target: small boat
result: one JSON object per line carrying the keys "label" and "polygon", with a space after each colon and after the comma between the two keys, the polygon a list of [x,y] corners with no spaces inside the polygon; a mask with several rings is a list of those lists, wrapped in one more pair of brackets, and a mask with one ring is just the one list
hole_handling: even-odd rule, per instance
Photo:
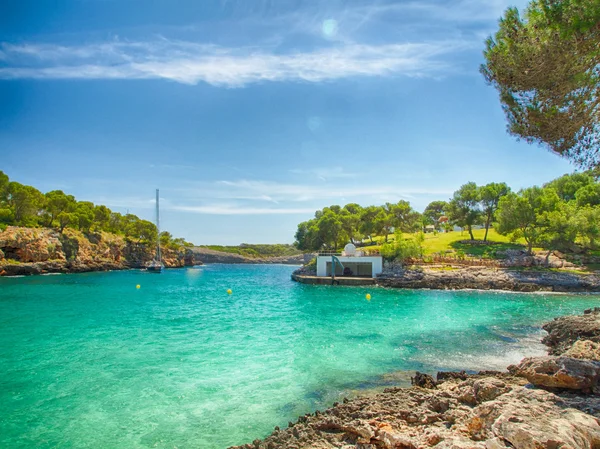
{"label": "small boat", "polygon": [[161,273],[164,268],[164,266],[162,262],[160,246],[160,237],[159,214],[159,189],[156,189],[156,219],[157,235],[156,252],[155,257],[146,267],[146,271],[157,273]]}

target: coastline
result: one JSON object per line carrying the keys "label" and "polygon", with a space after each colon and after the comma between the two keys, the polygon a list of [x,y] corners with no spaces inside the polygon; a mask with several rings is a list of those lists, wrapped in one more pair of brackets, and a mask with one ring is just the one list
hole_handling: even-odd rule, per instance
{"label": "coastline", "polygon": [[444,267],[422,267],[416,270],[405,270],[398,274],[381,276],[377,278],[377,284],[384,287],[401,288],[455,290],[489,290],[527,292],[595,293],[600,292],[600,277],[597,273],[591,274],[582,274],[571,271],[564,271],[549,269],[533,269],[495,268],[472,266],[474,267],[452,267],[448,270]]}
{"label": "coastline", "polygon": [[569,447],[574,448],[594,448],[600,441],[600,308],[585,311],[583,315],[559,317],[541,327],[549,333],[542,340],[551,356],[526,357],[518,364],[508,366],[506,372],[484,371],[472,375],[463,372],[438,372],[436,378],[418,372],[411,379],[412,387],[390,387],[379,393],[364,395],[337,403],[327,410],[301,416],[284,429],[276,428],[268,437],[229,449],[320,448],[395,449],[399,448],[480,449],[517,449]]}
{"label": "coastline", "polygon": [[[418,266],[415,268],[399,270],[395,272],[385,272],[370,282],[380,287],[407,289],[458,290],[500,291],[564,293],[600,293],[600,277],[598,273],[583,274],[572,271],[544,268],[528,269],[473,266],[468,267],[460,266]],[[315,273],[307,272],[304,267],[295,271],[292,276],[293,280],[301,282],[311,283]],[[320,278],[326,284],[330,278]],[[344,277],[338,277],[339,281]]]}
{"label": "coastline", "polygon": [[[102,232],[84,234],[78,230],[66,229],[61,233],[51,228],[30,228],[10,226],[0,233],[0,276],[22,276],[52,273],[75,273],[122,270],[144,268],[154,257],[155,245],[126,240],[123,236]],[[199,247],[181,247],[177,249],[162,247],[162,262],[166,268],[176,268],[213,263],[262,264],[284,264],[299,265],[304,263],[304,255],[252,259],[240,255],[221,252]]]}

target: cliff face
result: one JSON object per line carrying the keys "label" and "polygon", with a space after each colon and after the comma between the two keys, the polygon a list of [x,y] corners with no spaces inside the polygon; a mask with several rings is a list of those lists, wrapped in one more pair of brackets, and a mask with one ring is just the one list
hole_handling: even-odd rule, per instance
{"label": "cliff face", "polygon": [[[124,237],[104,232],[86,234],[70,229],[65,229],[63,233],[47,228],[33,228],[9,227],[0,234],[0,275],[40,274],[46,272],[77,272],[115,270],[133,268],[143,268],[154,256],[154,246],[127,241]],[[178,251],[164,248],[163,253],[163,264],[169,268],[194,265],[193,253],[189,250]]]}

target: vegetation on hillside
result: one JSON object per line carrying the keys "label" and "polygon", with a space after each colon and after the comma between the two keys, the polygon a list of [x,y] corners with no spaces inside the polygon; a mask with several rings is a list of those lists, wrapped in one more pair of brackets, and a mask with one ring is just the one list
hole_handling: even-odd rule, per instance
{"label": "vegetation on hillside", "polygon": [[[86,233],[102,231],[125,236],[128,240],[146,243],[156,241],[158,232],[155,224],[131,214],[124,215],[112,211],[104,205],[97,205],[87,201],[77,201],[73,195],[66,194],[60,190],[55,190],[43,193],[34,187],[11,181],[7,175],[0,170],[0,227],[11,225],[29,227],[41,227],[54,228],[62,233],[67,228],[75,229]],[[160,239],[162,245],[174,249],[184,246],[191,246],[182,238],[175,239],[169,232],[162,232]]]}
{"label": "vegetation on hillside", "polygon": [[517,8],[509,8],[500,21],[498,31],[487,40],[485,54],[486,62],[480,69],[488,82],[498,90],[508,122],[508,129],[510,133],[529,142],[546,145],[550,150],[583,166],[593,168],[600,163],[599,141],[600,137],[600,52],[598,48],[600,40],[600,2],[596,0],[535,0],[530,2],[522,18]]}
{"label": "vegetation on hillside", "polygon": [[238,246],[204,245],[200,247],[217,251],[240,255],[251,258],[258,258],[277,257],[292,256],[302,254],[302,251],[301,251],[292,245],[286,244],[249,244],[243,243]]}
{"label": "vegetation on hillside", "polygon": [[[530,253],[536,248],[577,252],[597,250],[600,237],[600,184],[590,172],[565,175],[540,187],[531,187],[513,193],[505,183],[491,183],[481,187],[471,182],[460,187],[449,201],[435,201],[429,204],[422,214],[418,213],[404,200],[396,204],[362,207],[354,203],[344,206],[329,206],[315,213],[315,218],[299,224],[296,234],[296,247],[302,250],[337,250],[350,241],[369,250],[377,249],[389,257],[398,256],[414,257],[432,252],[427,243],[431,238],[446,242],[435,251],[453,250],[462,253],[466,248],[455,242],[466,237],[455,238],[456,232],[449,232],[456,225],[467,230],[470,240],[494,238],[491,244],[504,243],[505,249],[511,247],[509,243],[523,243]],[[435,232],[422,235],[430,224],[434,225]],[[493,255],[497,248],[487,245],[488,255]],[[483,255],[483,246],[477,245],[479,254]],[[475,226],[484,228],[480,232],[475,230]]]}

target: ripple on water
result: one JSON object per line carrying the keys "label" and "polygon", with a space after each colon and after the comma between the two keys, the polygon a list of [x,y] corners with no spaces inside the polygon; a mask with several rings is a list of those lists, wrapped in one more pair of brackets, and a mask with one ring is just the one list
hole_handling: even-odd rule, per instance
{"label": "ripple on water", "polygon": [[168,447],[213,449],[246,442],[262,436],[303,414],[363,391],[408,384],[411,370],[433,372],[439,369],[501,369],[525,356],[542,354],[540,324],[552,317],[580,311],[597,304],[597,296],[504,294],[496,292],[451,292],[378,289],[371,302],[365,300],[366,289],[300,285],[289,280],[293,267],[209,265],[200,268],[169,270],[160,275],[137,271],[0,279],[0,447],[86,447],[137,448]]}

